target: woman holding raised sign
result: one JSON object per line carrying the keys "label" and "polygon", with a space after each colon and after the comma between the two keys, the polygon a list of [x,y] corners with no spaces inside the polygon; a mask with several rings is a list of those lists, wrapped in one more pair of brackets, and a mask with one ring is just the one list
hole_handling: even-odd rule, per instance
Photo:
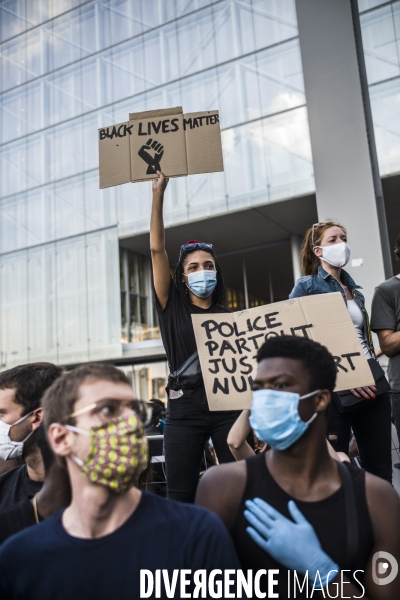
{"label": "woman holding raised sign", "polygon": [[347,243],[346,229],[338,223],[329,221],[313,225],[306,233],[301,250],[301,266],[305,276],[299,279],[289,297],[292,298],[340,291],[347,306],[365,355],[368,360],[376,385],[349,390],[334,394],[328,421],[328,439],[336,451],[348,454],[352,428],[357,442],[362,468],[391,482],[392,478],[391,443],[391,409],[388,391],[389,385],[375,356],[368,316],[360,288],[343,268],[350,260],[350,249]]}
{"label": "woman holding raised sign", "polygon": [[153,197],[150,231],[150,242],[157,309],[163,342],[171,372],[168,381],[167,390],[169,398],[164,433],[164,442],[167,476],[167,497],[186,502],[193,502],[199,477],[199,472],[206,441],[211,437],[219,463],[235,461],[227,444],[227,435],[241,411],[209,411],[197,351],[191,315],[230,312],[224,305],[225,291],[222,273],[215,256],[212,244],[192,240],[182,245],[173,280],[170,273],[169,261],[165,247],[165,234],[163,220],[163,197],[168,181],[161,172],[157,171],[159,178],[152,183]]}

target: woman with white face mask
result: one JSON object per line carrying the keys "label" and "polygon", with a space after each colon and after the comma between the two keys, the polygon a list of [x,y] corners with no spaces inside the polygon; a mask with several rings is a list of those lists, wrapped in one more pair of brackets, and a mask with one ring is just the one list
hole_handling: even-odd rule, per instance
{"label": "woman with white face mask", "polygon": [[328,438],[336,452],[348,453],[350,437],[352,428],[358,445],[361,463],[366,470],[391,482],[392,476],[391,449],[391,412],[386,380],[380,374],[381,369],[376,360],[365,302],[361,289],[343,268],[350,260],[350,248],[347,243],[347,233],[345,227],[332,221],[314,224],[306,233],[301,250],[301,265],[304,276],[297,281],[289,297],[293,298],[324,293],[340,292],[348,309],[365,355],[374,374],[378,386],[363,387],[350,390],[346,393],[334,394],[328,421]]}
{"label": "woman with white face mask", "polygon": [[168,402],[164,432],[164,442],[168,498],[193,503],[199,478],[200,465],[207,441],[211,437],[219,463],[230,462],[234,460],[227,443],[228,433],[241,411],[209,411],[204,384],[201,373],[192,321],[192,314],[203,315],[232,312],[224,306],[225,292],[223,277],[211,243],[191,240],[181,245],[178,262],[172,279],[170,270],[169,261],[165,246],[165,236],[163,220],[163,199],[168,180],[158,171],[159,178],[152,183],[153,197],[150,231],[150,243],[157,311],[160,324],[161,334],[171,373],[167,384]]}

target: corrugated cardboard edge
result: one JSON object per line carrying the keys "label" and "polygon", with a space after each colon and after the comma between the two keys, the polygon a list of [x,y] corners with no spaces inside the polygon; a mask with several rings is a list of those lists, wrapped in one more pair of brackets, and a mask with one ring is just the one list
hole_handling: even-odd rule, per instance
{"label": "corrugated cardboard edge", "polygon": [[129,113],[129,121],[136,120],[141,120],[153,118],[159,118],[165,116],[175,115],[179,114],[183,114],[183,108],[179,106],[173,108],[153,110],[149,111],[145,111],[136,113]]}
{"label": "corrugated cardboard edge", "polygon": [[[206,126],[204,130],[205,143],[201,144],[202,135],[201,134],[192,147],[191,142],[191,130],[185,129],[187,159],[188,169],[188,175],[197,174],[220,172],[224,171],[223,155],[222,150],[222,142],[219,119],[219,110],[211,110],[207,111],[201,111],[183,114],[184,119],[189,119],[214,115],[218,115],[218,124],[210,125],[214,130],[211,136],[207,136]],[[199,155],[204,157],[199,161]],[[218,133],[215,134],[215,127]],[[200,151],[203,147],[204,151]]]}

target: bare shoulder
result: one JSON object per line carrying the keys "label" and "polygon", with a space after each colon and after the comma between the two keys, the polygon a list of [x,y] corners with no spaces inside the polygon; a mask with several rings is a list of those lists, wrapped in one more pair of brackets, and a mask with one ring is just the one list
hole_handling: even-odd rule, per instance
{"label": "bare shoulder", "polygon": [[398,531],[400,527],[400,500],[399,496],[393,487],[386,481],[378,477],[366,472],[365,477],[366,498],[374,532],[375,539],[379,538],[384,532],[388,532],[392,529]]}
{"label": "bare shoulder", "polygon": [[210,468],[203,476],[199,484],[196,495],[196,503],[216,513],[224,522],[228,529],[231,528],[235,519],[240,502],[244,492],[247,478],[246,460],[236,462],[228,463]]}

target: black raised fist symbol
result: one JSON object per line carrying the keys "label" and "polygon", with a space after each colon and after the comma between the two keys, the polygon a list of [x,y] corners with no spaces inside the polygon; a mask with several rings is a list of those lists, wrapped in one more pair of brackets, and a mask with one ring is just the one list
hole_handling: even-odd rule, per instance
{"label": "black raised fist symbol", "polygon": [[[164,152],[164,148],[160,143],[155,140],[154,141],[150,138],[145,145],[142,146],[137,154],[149,165],[147,169],[146,174],[156,174],[157,171],[161,171],[161,167],[160,162]],[[147,151],[152,150],[154,151],[154,157]]]}

